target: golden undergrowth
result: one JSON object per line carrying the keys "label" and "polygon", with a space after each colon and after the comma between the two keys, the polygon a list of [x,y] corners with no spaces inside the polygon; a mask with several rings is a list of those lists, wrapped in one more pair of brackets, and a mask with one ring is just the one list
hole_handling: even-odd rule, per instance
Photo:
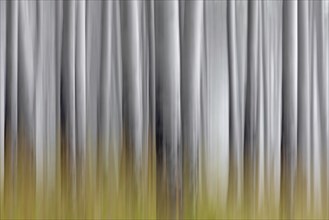
{"label": "golden undergrowth", "polygon": [[[131,159],[124,147],[119,157],[117,169],[114,163],[114,158],[109,157],[109,161],[106,166],[90,149],[86,155],[84,166],[77,166],[75,173],[71,171],[67,163],[63,162],[61,148],[57,147],[56,158],[56,168],[55,181],[51,183],[47,182],[47,176],[45,172],[42,184],[36,183],[36,167],[34,153],[27,147],[18,147],[15,163],[10,159],[5,159],[5,175],[4,188],[0,195],[0,219],[7,219],[21,218],[58,219],[98,219],[102,218],[109,219],[137,219],[174,218],[220,219],[255,218],[263,219],[296,218],[328,218],[328,206],[322,205],[319,212],[305,209],[306,202],[302,186],[296,184],[295,191],[295,208],[290,216],[282,215],[278,206],[274,201],[275,196],[272,191],[267,193],[261,204],[257,204],[254,212],[247,214],[242,207],[238,210],[222,203],[216,203],[216,200],[208,200],[204,179],[199,182],[204,186],[199,187],[196,205],[186,204],[182,206],[181,213],[174,216],[157,214],[157,201],[166,206],[174,201],[161,202],[168,199],[168,188],[161,189],[157,188],[155,148],[147,151],[147,158],[143,158],[142,170],[138,175]],[[7,152],[5,157],[14,157]],[[163,209],[168,211],[168,207],[158,207]],[[326,200],[321,204],[327,204]],[[245,198],[245,203],[249,201]]]}

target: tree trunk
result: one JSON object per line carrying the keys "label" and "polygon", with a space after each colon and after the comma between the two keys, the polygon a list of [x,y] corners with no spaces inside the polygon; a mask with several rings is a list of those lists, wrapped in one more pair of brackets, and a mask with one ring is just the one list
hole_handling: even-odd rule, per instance
{"label": "tree trunk", "polygon": [[228,49],[229,81],[229,119],[230,151],[229,165],[230,169],[229,178],[229,203],[234,205],[237,207],[232,207],[233,210],[238,210],[241,208],[240,205],[242,189],[242,157],[241,152],[242,148],[241,121],[241,113],[239,93],[240,88],[238,67],[237,60],[237,56],[236,23],[236,16],[235,12],[236,6],[234,1],[229,1],[227,7],[227,17]]}
{"label": "tree trunk", "polygon": [[244,196],[245,210],[248,215],[255,213],[255,200],[253,199],[256,192],[256,157],[258,153],[258,138],[259,136],[257,132],[258,126],[258,120],[259,120],[257,112],[258,102],[258,77],[259,72],[258,70],[259,66],[257,62],[258,60],[258,47],[259,9],[259,2],[255,1],[250,1],[248,7],[248,52],[247,56],[248,61],[246,85],[246,95],[244,140]]}
{"label": "tree trunk", "polygon": [[75,63],[76,67],[75,72],[75,91],[76,97],[75,101],[76,107],[76,118],[75,122],[76,130],[76,150],[77,176],[78,204],[82,203],[85,204],[85,194],[84,190],[86,186],[86,177],[85,173],[87,169],[86,162],[87,151],[86,140],[87,136],[86,135],[87,128],[86,121],[86,96],[87,92],[86,85],[87,87],[86,72],[86,19],[85,21],[86,13],[86,2],[84,0],[76,2],[76,10],[76,43],[75,48],[76,58]]}
{"label": "tree trunk", "polygon": [[100,109],[100,118],[99,125],[100,127],[98,136],[100,142],[99,147],[100,157],[104,164],[101,164],[106,167],[100,167],[106,174],[109,170],[110,160],[109,156],[110,150],[110,139],[111,107],[112,101],[111,97],[112,93],[111,83],[112,77],[112,48],[111,50],[112,42],[112,1],[107,1],[103,2],[102,9],[102,19],[101,46],[101,57],[100,88],[99,92],[100,96],[100,103],[99,101]]}
{"label": "tree trunk", "polygon": [[[9,199],[8,200],[8,207],[15,207],[16,203],[14,199],[16,195],[17,182],[16,178],[17,172],[17,93],[18,57],[18,1],[7,2],[6,21],[7,30],[6,41],[6,71],[5,112],[6,116],[5,121],[5,174],[4,178],[5,180],[5,187],[4,191],[7,193],[8,197],[5,194],[5,200]],[[7,216],[11,219],[14,215],[14,212],[12,208],[11,210],[8,210],[9,215]]]}
{"label": "tree trunk", "polygon": [[123,63],[122,68],[124,81],[123,82],[123,114],[125,137],[127,144],[127,153],[133,155],[131,158],[134,162],[138,171],[141,165],[142,143],[142,123],[143,119],[142,108],[142,78],[140,56],[140,25],[138,11],[139,2],[135,1],[130,2],[123,2],[121,6],[122,32],[122,59]]}
{"label": "tree trunk", "polygon": [[299,51],[298,60],[298,113],[298,134],[297,165],[298,169],[297,176],[297,186],[300,187],[297,196],[301,196],[296,205],[307,208],[301,209],[306,215],[310,208],[307,203],[310,199],[310,178],[311,180],[310,171],[310,150],[311,146],[310,131],[311,126],[310,115],[311,100],[310,91],[311,87],[310,83],[311,79],[310,68],[309,32],[309,14],[308,1],[302,1],[298,3],[298,53]]}
{"label": "tree trunk", "polygon": [[[184,189],[185,199],[184,206],[188,211],[190,206],[192,210],[196,210],[196,203],[198,175],[198,155],[201,139],[201,114],[200,116],[201,94],[201,36],[203,12],[203,1],[185,2],[185,11],[184,36],[182,55],[181,92],[182,126],[182,134],[184,173],[184,177],[187,177],[184,182],[184,187],[187,187]],[[197,213],[191,213],[193,217]]]}
{"label": "tree trunk", "polygon": [[[209,200],[209,205],[215,209],[217,214],[225,212],[228,193],[229,176],[229,140],[230,136],[229,125],[229,117],[231,117],[229,111],[229,75],[228,66],[227,37],[227,2],[221,1],[217,2],[213,1],[205,1],[205,24],[206,58],[207,88],[208,98],[207,96],[208,122],[209,120],[207,135],[209,144],[205,146],[205,166],[206,196]],[[219,203],[222,208],[222,209],[217,208]]]}
{"label": "tree trunk", "polygon": [[282,154],[281,163],[281,207],[282,215],[288,217],[293,216],[294,206],[294,193],[297,158],[297,78],[297,57],[298,53],[297,46],[298,39],[297,38],[297,1],[283,1],[283,33],[282,46],[283,50],[282,69],[283,73],[282,78],[282,129],[281,156]]}
{"label": "tree trunk", "polygon": [[[62,156],[64,156],[64,168],[68,173],[65,174],[64,180],[68,181],[66,192],[69,197],[69,202],[72,198],[74,202],[76,198],[76,128],[76,124],[75,85],[75,74],[76,70],[75,61],[75,41],[76,35],[75,31],[76,13],[76,2],[63,2],[63,25],[62,48],[61,81],[61,105],[62,113],[61,117],[62,121],[62,135],[63,146]],[[71,207],[74,211],[74,206]]]}
{"label": "tree trunk", "polygon": [[317,160],[319,164],[319,168],[318,172],[320,173],[319,181],[321,185],[321,189],[322,193],[317,194],[320,198],[316,201],[323,202],[315,206],[319,208],[319,210],[327,204],[326,197],[325,195],[327,186],[328,186],[327,179],[326,159],[328,142],[328,121],[324,119],[328,118],[328,81],[328,75],[325,71],[325,66],[324,51],[325,53],[324,40],[324,2],[314,2],[315,6],[315,16],[317,39],[316,37],[317,45],[317,71],[318,79],[317,83],[319,104],[320,130],[320,145],[319,154]]}
{"label": "tree trunk", "polygon": [[[6,12],[7,2],[1,0],[0,5],[0,26],[2,27],[0,31],[0,87],[0,207],[3,207],[2,204],[4,192],[4,182],[5,160],[5,154],[4,156],[5,150],[5,99],[6,81],[5,83],[6,77],[6,53],[5,55],[6,49],[6,28],[7,30],[6,23]],[[1,213],[0,217],[2,217]]]}
{"label": "tree trunk", "polygon": [[[180,52],[179,29],[179,9],[177,1],[155,1],[155,33],[156,55],[156,117],[157,123],[156,127],[157,165],[157,215],[160,217],[168,216],[166,218],[181,217],[181,197],[182,183],[181,162],[182,164],[180,141],[180,114],[181,110],[180,101]],[[164,192],[167,185],[169,188],[169,193]]]}

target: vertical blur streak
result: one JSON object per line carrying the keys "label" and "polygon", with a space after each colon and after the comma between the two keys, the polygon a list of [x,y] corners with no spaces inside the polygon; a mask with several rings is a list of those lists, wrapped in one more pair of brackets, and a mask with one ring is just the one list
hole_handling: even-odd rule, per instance
{"label": "vertical blur streak", "polygon": [[[186,188],[184,193],[187,199],[184,203],[184,207],[189,210],[189,209],[196,210],[197,184],[199,176],[198,172],[199,154],[198,156],[201,138],[201,105],[201,33],[203,13],[203,1],[198,1],[188,2],[185,3],[184,32],[184,38],[182,48],[181,90],[182,134],[183,157],[184,165],[184,178],[187,177],[184,181],[184,185]],[[192,213],[194,217],[196,215]]]}
{"label": "vertical blur streak", "polygon": [[[68,197],[69,201],[76,201],[76,180],[77,176],[76,169],[76,139],[75,108],[76,110],[75,101],[75,51],[75,25],[76,13],[75,9],[76,5],[76,1],[63,1],[63,27],[61,59],[61,106],[61,116],[62,120],[61,124],[62,136],[62,153],[64,157],[62,160],[62,166],[67,169],[67,173],[64,174],[64,192]],[[74,210],[75,203],[71,203],[72,207],[69,207]]]}
{"label": "vertical blur streak", "polygon": [[126,144],[128,154],[133,154],[131,158],[128,156],[135,164],[137,175],[140,170],[141,163],[142,143],[142,123],[143,119],[142,110],[142,79],[140,57],[140,37],[139,9],[139,1],[126,1],[121,3],[122,46],[122,68],[124,80],[123,83],[123,112],[124,128]]}
{"label": "vertical blur streak", "polygon": [[310,57],[309,50],[309,16],[308,1],[298,2],[298,49],[299,53],[298,60],[298,113],[298,145],[297,165],[298,169],[297,178],[300,188],[297,189],[297,195],[302,197],[297,199],[299,208],[306,207],[303,211],[303,214],[308,214],[310,208],[308,203],[310,200],[310,149],[311,145],[310,128],[310,106],[311,98],[310,94],[311,84],[310,85],[311,77],[311,72],[309,61]]}
{"label": "vertical blur streak", "polygon": [[109,153],[110,143],[110,120],[111,110],[110,106],[111,102],[111,79],[112,73],[111,68],[113,64],[111,57],[111,49],[112,43],[111,39],[112,23],[112,2],[106,2],[103,2],[102,9],[103,10],[102,17],[102,34],[101,36],[102,40],[101,44],[104,46],[101,49],[101,62],[100,85],[100,112],[99,110],[101,120],[99,120],[100,128],[98,133],[100,142],[99,146],[100,160],[105,162],[104,172],[108,171],[109,162],[110,162],[108,157]]}
{"label": "vertical blur streak", "polygon": [[259,136],[258,131],[259,115],[257,111],[259,98],[258,99],[259,91],[258,79],[259,77],[259,62],[261,61],[259,58],[258,42],[260,41],[258,33],[260,25],[258,24],[259,20],[259,11],[260,3],[257,1],[250,1],[248,5],[248,40],[247,65],[246,88],[245,122],[244,137],[244,201],[246,211],[253,215],[256,207],[255,205],[256,183],[256,167],[259,145],[258,140]]}
{"label": "vertical blur streak", "polygon": [[7,12],[6,10],[7,17],[6,22],[7,20],[6,53],[6,84],[5,111],[6,116],[5,119],[5,168],[5,199],[8,200],[7,204],[5,203],[10,210],[9,211],[10,215],[12,215],[14,210],[12,209],[17,205],[16,200],[16,189],[17,183],[16,179],[17,169],[16,171],[17,163],[17,69],[18,67],[17,62],[18,20],[18,1],[11,1],[7,3]]}
{"label": "vertical blur streak", "polygon": [[232,1],[227,3],[227,26],[228,34],[227,38],[228,52],[228,60],[229,82],[229,106],[230,110],[229,117],[230,151],[229,165],[230,169],[229,178],[229,194],[229,202],[233,204],[238,210],[241,208],[239,203],[242,198],[242,166],[242,157],[241,152],[242,148],[241,119],[240,121],[241,115],[242,107],[240,106],[241,102],[239,102],[239,89],[241,89],[239,82],[239,72],[237,66],[237,47],[236,24],[236,2]]}
{"label": "vertical blur streak", "polygon": [[5,74],[6,66],[5,68],[6,56],[6,3],[7,2],[3,1],[1,2],[0,3],[0,38],[0,206],[1,208],[3,203],[4,197],[3,199],[4,189],[4,176],[5,162],[4,163],[5,154],[4,156],[5,150],[5,138],[4,134],[5,124],[5,92],[6,86],[5,79]]}
{"label": "vertical blur streak", "polygon": [[[157,210],[159,217],[163,215],[169,218],[180,217],[181,213],[182,167],[182,151],[180,142],[181,118],[181,109],[180,84],[181,80],[180,73],[179,14],[178,1],[155,1],[155,40],[156,50],[155,54],[156,64],[156,130],[157,162]],[[161,200],[168,197],[167,203]],[[166,189],[166,184],[168,184],[168,192]]]}
{"label": "vertical blur streak", "polygon": [[328,144],[328,124],[327,120],[321,120],[328,118],[328,80],[328,74],[326,74],[324,64],[325,66],[324,54],[325,50],[324,45],[324,25],[323,27],[324,19],[324,3],[320,1],[314,3],[315,5],[315,13],[317,16],[315,17],[317,38],[316,37],[317,45],[317,62],[316,64],[318,68],[317,71],[317,75],[318,79],[316,88],[318,89],[319,109],[319,126],[320,144],[318,152],[318,158],[315,159],[318,161],[318,170],[319,176],[317,180],[320,184],[316,194],[318,203],[314,203],[318,210],[316,210],[318,213],[322,211],[322,205],[326,203],[326,192],[326,188],[322,185],[327,186],[326,177],[326,153]]}
{"label": "vertical blur streak", "polygon": [[204,15],[205,35],[205,74],[202,76],[206,78],[206,96],[204,100],[206,104],[207,124],[206,136],[207,140],[206,145],[202,146],[204,154],[205,185],[203,195],[207,199],[203,201],[210,210],[215,210],[216,216],[226,211],[226,205],[228,192],[233,192],[228,187],[229,159],[229,87],[228,63],[227,42],[227,36],[226,32],[227,28],[227,2],[223,1],[207,1],[204,3],[205,11]]}
{"label": "vertical blur streak", "polygon": [[[78,189],[83,189],[86,185],[85,181],[86,175],[85,173],[87,169],[86,162],[87,151],[86,150],[86,134],[87,130],[86,125],[86,64],[86,24],[85,20],[86,14],[86,2],[83,0],[77,2],[76,13],[77,20],[76,27],[76,33],[77,31],[75,54],[76,52],[76,60],[75,64],[76,68],[76,86],[75,90],[76,96],[76,128],[77,164],[77,184]],[[78,201],[84,203],[85,194],[82,190],[78,192]],[[56,151],[52,151],[52,155],[56,155]]]}
{"label": "vertical blur streak", "polygon": [[281,178],[281,199],[282,215],[289,218],[293,215],[294,203],[294,194],[297,163],[297,79],[298,81],[297,72],[297,60],[298,54],[297,41],[298,43],[297,34],[297,1],[283,1],[283,37],[282,41],[283,55],[283,59],[282,67],[283,65],[282,92],[282,126],[281,153],[282,157]]}

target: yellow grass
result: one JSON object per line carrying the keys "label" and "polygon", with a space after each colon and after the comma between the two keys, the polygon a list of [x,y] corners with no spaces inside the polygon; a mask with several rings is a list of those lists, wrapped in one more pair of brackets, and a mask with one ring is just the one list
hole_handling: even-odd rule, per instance
{"label": "yellow grass", "polygon": [[[85,166],[81,168],[81,172],[77,171],[77,181],[75,186],[72,182],[72,176],[68,173],[69,169],[62,164],[60,148],[59,146],[56,155],[56,182],[52,184],[47,182],[45,177],[42,186],[37,187],[34,157],[33,151],[29,151],[23,148],[18,148],[16,168],[7,159],[5,166],[5,186],[0,195],[0,219],[26,218],[53,219],[98,219],[102,218],[109,219],[141,219],[172,218],[169,213],[162,216],[157,212],[157,201],[168,200],[166,193],[169,189],[157,189],[156,176],[155,148],[148,151],[148,157],[144,158],[143,171],[139,175],[134,174],[134,167],[125,150],[121,151],[118,170],[115,171],[112,157],[106,168],[102,162],[96,161],[91,152],[87,154]],[[259,204],[255,212],[247,215],[243,210],[235,210],[226,205],[208,201],[204,185],[199,188],[197,199],[196,210],[191,210],[193,206],[185,201],[182,213],[174,216],[178,218],[223,219],[251,218],[268,219],[288,218],[280,213],[279,207],[273,202],[274,194],[267,193],[268,197],[264,199],[264,204]],[[296,186],[296,206],[291,217],[298,218],[328,218],[327,201],[323,206],[320,213],[308,212],[302,205],[305,200],[302,186]],[[162,203],[166,205],[173,201],[167,201]],[[165,198],[157,198],[160,194]],[[199,183],[204,184],[203,179]],[[163,207],[166,211],[169,207]],[[10,176],[9,173],[16,173]]]}

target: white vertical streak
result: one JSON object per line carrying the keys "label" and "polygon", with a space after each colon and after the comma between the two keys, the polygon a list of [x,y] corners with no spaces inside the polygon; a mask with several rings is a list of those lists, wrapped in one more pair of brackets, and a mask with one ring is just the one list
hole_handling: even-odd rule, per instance
{"label": "white vertical streak", "polygon": [[102,34],[101,71],[101,77],[100,81],[101,85],[100,92],[101,101],[100,102],[101,108],[100,135],[100,144],[102,155],[102,160],[105,164],[105,169],[107,170],[109,165],[110,129],[110,125],[111,105],[111,68],[112,64],[111,53],[112,53],[111,49],[112,43],[111,39],[112,35],[112,1],[104,1],[103,4],[103,11],[102,15],[103,17],[102,30]]}
{"label": "white vertical streak", "polygon": [[241,135],[240,131],[241,123],[240,117],[241,117],[239,105],[239,86],[237,58],[237,52],[236,29],[236,2],[230,1],[227,6],[227,34],[228,56],[229,84],[229,133],[230,137],[229,142],[230,149],[229,156],[229,186],[228,190],[229,195],[228,198],[229,206],[234,205],[232,208],[234,210],[239,210],[240,208],[241,194],[242,190],[241,171],[242,166],[241,165],[242,160],[241,153],[242,148],[241,147]]}
{"label": "white vertical streak", "polygon": [[88,165],[88,173],[91,175],[89,180],[92,182],[91,185],[96,185],[97,166],[96,168],[97,157],[98,141],[97,137],[98,133],[98,115],[99,109],[98,104],[100,72],[101,48],[101,16],[102,2],[98,1],[88,1],[86,7],[86,20],[87,24],[86,29],[86,62],[87,102],[87,111],[86,113],[87,117],[86,121],[87,125],[87,152],[89,160]]}
{"label": "white vertical streak", "polygon": [[124,98],[126,103],[124,111],[127,113],[126,123],[128,134],[127,138],[131,140],[132,153],[133,151],[137,170],[139,170],[141,165],[142,147],[142,123],[143,119],[142,108],[142,80],[140,56],[140,24],[138,12],[139,2],[137,1],[122,2],[123,9],[122,12],[123,23],[122,36],[123,40],[122,44],[123,48],[122,53],[123,57],[123,76],[127,78],[123,81],[125,94]]}
{"label": "white vertical streak", "polygon": [[[7,36],[7,49],[6,53],[7,57],[6,68],[7,75],[6,80],[6,112],[8,112],[8,116],[6,116],[6,130],[8,141],[8,146],[7,146],[9,153],[9,167],[8,171],[9,183],[11,183],[11,190],[14,196],[16,195],[16,188],[17,182],[16,178],[17,172],[17,94],[18,88],[17,84],[18,68],[18,7],[18,1],[7,2],[7,12],[9,15],[7,16],[8,20],[7,21],[8,27],[7,31],[9,32]],[[17,204],[14,199],[12,205]],[[12,210],[8,211],[13,214]]]}
{"label": "white vertical streak", "polygon": [[257,154],[256,174],[257,178],[256,189],[256,194],[258,198],[256,200],[256,214],[260,213],[264,208],[264,172],[265,164],[264,151],[265,146],[264,134],[265,127],[264,122],[265,116],[264,89],[265,91],[264,82],[264,58],[265,54],[263,49],[264,45],[263,31],[264,25],[263,27],[264,17],[264,11],[261,2],[258,8],[259,12],[258,35],[259,42],[258,40],[258,77],[257,81],[258,81],[257,110],[257,132],[258,137],[257,144],[258,150]]}
{"label": "white vertical streak", "polygon": [[86,162],[86,105],[86,48],[86,27],[85,23],[86,11],[86,1],[82,0],[77,2],[76,13],[77,18],[76,21],[76,78],[75,84],[76,82],[76,129],[77,141],[76,145],[77,151],[78,177],[80,181],[78,183],[81,187],[85,186],[83,180],[84,182],[85,175],[84,175],[86,168],[85,164]]}
{"label": "white vertical streak", "polygon": [[228,62],[226,25],[226,2],[220,1],[221,2],[207,1],[205,3],[205,17],[207,50],[207,61],[208,89],[209,95],[208,99],[209,119],[209,131],[208,135],[209,139],[209,144],[206,149],[205,158],[207,194],[214,205],[218,203],[225,208],[228,189],[228,179],[229,163],[228,159],[229,155],[229,89]]}
{"label": "white vertical streak", "polygon": [[184,186],[188,188],[186,192],[188,193],[187,198],[192,195],[193,210],[195,210],[197,190],[197,183],[198,175],[197,171],[198,161],[198,156],[200,144],[201,132],[201,114],[200,116],[201,94],[201,39],[203,15],[203,1],[192,1],[185,3],[185,11],[184,36],[182,55],[181,92],[182,122],[184,157],[184,163],[187,164],[187,184]]}
{"label": "white vertical streak", "polygon": [[0,5],[0,59],[0,208],[2,204],[2,196],[4,192],[4,165],[5,167],[4,158],[4,147],[5,141],[4,143],[5,138],[4,134],[5,130],[5,95],[6,84],[5,81],[6,69],[5,65],[6,61],[6,10],[6,2],[1,0]]}
{"label": "white vertical streak", "polygon": [[309,212],[310,190],[310,149],[311,145],[310,128],[311,128],[310,113],[311,100],[310,91],[311,86],[310,83],[311,79],[310,68],[309,60],[310,62],[309,37],[309,24],[308,1],[299,1],[298,4],[298,49],[299,53],[298,60],[298,75],[299,73],[298,82],[298,138],[297,165],[298,169],[297,178],[298,184],[301,188],[302,191],[296,195],[303,195],[304,198],[301,197],[301,204],[306,205],[306,207],[303,211],[303,213]]}
{"label": "white vertical streak", "polygon": [[[114,19],[113,26],[114,24],[113,45],[113,55],[114,53],[113,62],[113,68],[114,70],[112,76],[114,80],[111,80],[112,84],[112,103],[111,107],[112,111],[111,122],[111,129],[113,140],[111,147],[112,147],[113,156],[112,156],[114,164],[115,175],[118,176],[119,168],[119,159],[121,154],[122,140],[122,77],[121,42],[121,29],[120,24],[121,26],[120,15],[120,8],[119,1],[115,1],[113,7],[114,15]],[[118,187],[118,182],[116,182],[116,187]]]}

